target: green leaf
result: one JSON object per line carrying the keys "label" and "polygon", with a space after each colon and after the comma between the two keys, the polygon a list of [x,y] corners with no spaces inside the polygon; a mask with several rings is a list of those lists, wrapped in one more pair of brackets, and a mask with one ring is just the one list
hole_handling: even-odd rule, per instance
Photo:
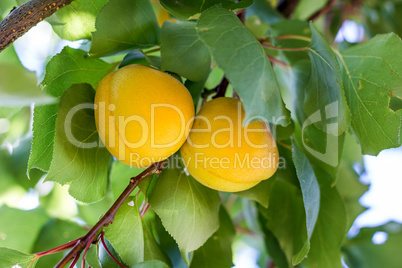
{"label": "green leaf", "polygon": [[133,266],[133,268],[169,268],[169,266],[163,262],[162,262],[158,260],[150,260],[145,262],[139,263]]}
{"label": "green leaf", "polygon": [[192,16],[202,12],[207,9],[215,5],[220,4],[225,8],[230,10],[237,9],[241,9],[245,8],[249,6],[253,3],[253,0],[242,0],[236,3],[236,2],[229,0],[160,0],[161,5],[176,17],[182,20],[186,20]]}
{"label": "green leaf", "polygon": [[276,180],[271,194],[269,207],[266,209],[259,206],[260,212],[266,218],[265,227],[271,231],[278,241],[282,249],[286,256],[288,263],[295,265],[299,263],[307,254],[309,249],[309,245],[306,226],[306,218],[303,207],[303,201],[299,190],[292,184],[280,180]]}
{"label": "green leaf", "polygon": [[54,31],[63,39],[74,41],[74,40],[85,39],[91,39],[91,33],[95,31],[95,19],[99,11],[107,2],[107,0],[76,0],[52,15],[48,20],[52,25]]}
{"label": "green leaf", "polygon": [[309,17],[317,11],[321,9],[328,2],[325,0],[301,0],[297,5],[294,11],[293,16],[293,17],[298,19],[305,20],[309,18]]}
{"label": "green leaf", "polygon": [[[320,167],[332,175],[330,178],[334,184],[336,177],[344,145],[345,135],[346,133],[341,134],[340,136],[336,136],[326,133],[319,129],[312,122],[305,121],[302,130],[299,124],[296,124],[295,136],[299,145],[311,163]],[[303,122],[304,119],[299,119],[299,122]]]}
{"label": "green leaf", "polygon": [[217,7],[213,7],[202,13],[197,25],[197,30],[201,39],[207,46],[218,65],[222,69],[234,88],[241,98],[245,108],[246,114],[245,121],[262,117],[270,122],[286,126],[289,122],[289,113],[286,109],[282,100],[278,84],[271,65],[261,45],[250,32],[233,13],[222,8]]}
{"label": "green leaf", "polygon": [[161,261],[167,264],[171,267],[172,265],[170,260],[168,256],[163,252],[153,236],[152,231],[148,226],[147,224],[143,222],[144,242],[144,261],[149,261],[156,260]]}
{"label": "green leaf", "polygon": [[320,209],[314,231],[310,241],[310,250],[307,258],[302,263],[303,266],[311,267],[342,268],[340,250],[342,242],[347,231],[346,226],[346,217],[345,208],[341,197],[336,188],[331,186],[331,179],[328,174],[321,170],[315,169],[316,176],[320,185]]}
{"label": "green leaf", "polygon": [[319,211],[320,205],[320,191],[317,179],[314,173],[312,166],[307,158],[295,142],[292,142],[292,148],[293,158],[298,177],[300,184],[303,197],[304,208],[306,213],[306,223],[307,229],[308,239],[310,239],[314,229],[317,219]]}
{"label": "green leaf", "polygon": [[14,46],[10,46],[0,53],[0,106],[28,106],[33,102],[41,104],[51,103],[55,100],[42,92],[37,85],[37,79],[35,73],[25,69],[20,62],[14,50]]}
{"label": "green leaf", "polygon": [[345,148],[342,155],[342,159],[337,176],[336,181],[336,187],[341,195],[344,202],[345,209],[347,217],[347,229],[350,229],[357,216],[366,210],[359,202],[359,200],[366,191],[368,190],[369,186],[362,184],[359,180],[359,174],[355,171],[353,167],[357,163],[363,164],[363,158],[361,154],[361,147],[357,143],[352,135],[347,135],[345,141]]}
{"label": "green leaf", "polygon": [[152,46],[159,43],[159,29],[156,18],[151,5],[148,0],[110,0],[102,9],[99,13],[96,19],[96,30],[93,34],[92,43],[89,54],[90,56],[99,57],[114,54],[135,48]]}
{"label": "green leaf", "polygon": [[402,11],[402,3],[398,1],[389,1],[385,2],[379,1],[370,1],[365,3],[362,9],[365,19],[360,23],[364,23],[364,27],[366,34],[372,37],[377,34],[389,33],[392,32],[402,37],[402,21],[399,15]]}
{"label": "green leaf", "polygon": [[389,108],[390,94],[402,99],[402,75],[402,56],[399,52],[402,48],[402,40],[396,35],[391,33],[387,35],[379,35],[372,39],[364,43],[345,50],[339,55],[341,63],[344,78],[346,97],[353,116],[351,124],[354,132],[358,138],[362,147],[362,153],[365,154],[377,155],[381,150],[400,146],[401,142],[399,134],[401,126],[401,116],[397,114]]}
{"label": "green leaf", "polygon": [[[17,267],[26,268],[30,265],[29,268],[34,268],[37,261],[32,262],[33,261],[37,255],[33,255],[25,253],[12,249],[0,247],[0,268],[4,268]],[[32,264],[30,266],[31,261]]]}
{"label": "green leaf", "polygon": [[261,181],[260,183],[253,187],[247,190],[239,192],[235,192],[234,194],[235,194],[243,198],[244,198],[255,201],[261,204],[263,207],[268,208],[270,195],[273,188],[274,183],[276,179],[276,178],[275,174],[274,176],[266,180]]}
{"label": "green leaf", "polygon": [[[98,251],[99,263],[102,268],[120,268],[121,266],[116,263],[115,260],[112,259],[102,243],[99,243],[98,247]],[[122,263],[122,261],[115,249],[107,239],[104,239],[105,243],[106,246],[115,259]]]}
{"label": "green leaf", "polygon": [[[402,256],[400,253],[400,246],[402,243],[402,225],[395,222],[390,222],[385,225],[373,228],[362,228],[357,236],[348,241],[343,249],[346,254],[346,261],[350,267],[363,268],[375,268],[379,267],[398,268],[402,262]],[[387,240],[382,244],[373,244],[372,239],[376,232],[384,232],[387,236]]]}
{"label": "green leaf", "polygon": [[57,104],[51,104],[49,105],[39,106],[35,106],[34,110],[33,123],[33,136],[31,150],[28,163],[27,171],[27,175],[30,179],[32,169],[38,169],[46,173],[49,169],[53,158],[53,154],[55,131],[56,126],[57,110]]}
{"label": "green leaf", "polygon": [[88,250],[85,256],[85,259],[89,266],[93,268],[102,268],[99,263],[98,250],[98,246],[96,245],[91,245]]}
{"label": "green leaf", "polygon": [[96,129],[94,117],[93,104],[95,92],[92,87],[86,84],[78,84],[69,88],[62,96],[58,108],[58,115],[56,121],[56,126],[54,150],[54,157],[45,181],[54,181],[62,184],[71,183],[69,190],[70,194],[79,201],[90,203],[98,201],[104,197],[106,190],[108,164],[110,155],[106,148],[99,144],[99,137]]}
{"label": "green leaf", "polygon": [[139,50],[133,50],[124,57],[120,65],[119,64],[119,68],[132,64],[136,64],[149,65],[149,64],[144,54]]}
{"label": "green leaf", "polygon": [[252,15],[256,15],[263,21],[268,24],[271,24],[279,21],[283,19],[282,15],[274,8],[272,7],[270,2],[263,0],[254,0],[254,2],[247,10],[247,16]]}
{"label": "green leaf", "polygon": [[44,91],[53,96],[60,97],[66,89],[74,84],[83,83],[88,83],[94,87],[111,69],[113,65],[105,62],[99,59],[85,58],[86,52],[82,50],[74,49],[66,46],[61,52],[53,57],[46,66],[46,74],[42,83]]}
{"label": "green leaf", "polygon": [[[85,228],[81,226],[74,222],[57,219],[51,219],[43,226],[33,247],[33,252],[42,252],[51,249],[69,242],[78,238],[86,234]],[[38,267],[53,267],[63,258],[64,254],[65,253],[61,252],[56,253],[47,255],[40,258],[37,263]]]}
{"label": "green leaf", "polygon": [[107,238],[117,252],[124,263],[130,266],[140,262],[144,261],[144,239],[143,228],[138,206],[134,203],[134,199],[130,198],[125,201],[116,214],[113,223],[105,229],[105,238]]}
{"label": "green leaf", "polygon": [[231,267],[233,266],[232,255],[232,250],[231,246],[236,232],[231,219],[228,213],[222,205],[219,212],[219,218],[220,226],[218,230],[207,240],[205,244],[194,252],[191,263],[190,268],[202,268],[207,267],[214,268]]}
{"label": "green leaf", "polygon": [[270,256],[278,268],[289,268],[289,265],[285,254],[281,248],[279,243],[277,239],[269,229],[267,228],[265,223],[266,221],[265,217],[259,211],[258,216],[258,218],[263,231],[265,236],[264,239],[265,245]]}
{"label": "green leaf", "polygon": [[219,212],[220,200],[217,192],[203,186],[194,179],[186,174],[183,169],[176,166],[164,169],[160,176],[149,200],[151,207],[161,219],[163,225],[166,229],[176,241],[180,249],[186,252],[194,251],[204,244],[211,235],[218,229],[219,225],[218,212]]}
{"label": "green leaf", "polygon": [[[315,26],[310,21],[310,26],[312,34],[312,40],[308,51],[312,65],[310,81],[305,90],[304,109],[308,117],[307,122],[313,122],[318,128],[327,133],[337,136],[346,131],[349,127],[351,118],[349,108],[346,101],[340,69],[337,60],[333,51],[321,33],[319,33]],[[321,118],[321,110],[325,110],[325,118]]]}
{"label": "green leaf", "polygon": [[48,217],[41,209],[37,209],[26,211],[21,210],[7,207],[8,206],[2,206],[0,209],[0,238],[0,247],[7,247],[11,248],[25,252],[31,252],[36,239],[42,227],[48,219]]}
{"label": "green leaf", "polygon": [[167,21],[163,24],[161,32],[161,49],[162,71],[171,71],[193,81],[200,81],[205,79],[210,71],[211,58],[208,49],[200,39],[195,28],[197,23],[193,22],[179,22],[175,23]]}
{"label": "green leaf", "polygon": [[184,84],[189,91],[192,97],[195,107],[196,109],[198,104],[201,97],[202,92],[204,88],[205,84],[207,80],[207,77],[205,77],[204,80],[203,80],[196,82],[191,81],[187,79]]}
{"label": "green leaf", "polygon": [[[124,190],[128,185],[130,181],[130,177],[131,178],[138,175],[143,171],[146,169],[144,168],[135,168],[125,164],[119,161],[114,161],[113,164],[111,171],[110,177],[110,181],[112,185],[113,194],[114,198],[117,198]],[[144,185],[143,182],[140,184],[140,188],[142,188],[141,185]],[[135,189],[133,192],[136,193]]]}
{"label": "green leaf", "polygon": [[357,217],[367,209],[359,203],[359,200],[366,191],[368,190],[369,186],[362,184],[359,180],[359,175],[353,170],[352,164],[343,162],[340,165],[338,174],[336,182],[336,187],[343,199],[344,204],[347,217],[347,229],[351,229],[350,228]]}

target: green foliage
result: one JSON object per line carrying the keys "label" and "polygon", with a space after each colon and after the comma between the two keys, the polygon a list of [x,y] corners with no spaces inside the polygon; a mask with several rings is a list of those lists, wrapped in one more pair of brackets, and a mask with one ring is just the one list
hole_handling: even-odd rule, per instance
{"label": "green foliage", "polygon": [[83,83],[88,83],[94,87],[100,79],[104,77],[111,69],[112,65],[98,59],[85,58],[86,52],[82,50],[73,49],[69,47],[65,47],[62,52],[54,56],[48,64],[46,70],[46,75],[42,83],[45,92],[53,96],[58,97],[62,96],[65,90],[74,84]]}
{"label": "green foliage", "polygon": [[77,84],[68,89],[61,98],[58,108],[55,133],[53,159],[46,180],[57,182],[61,184],[71,183],[69,190],[70,194],[79,201],[89,203],[95,202],[100,200],[104,197],[106,190],[108,165],[110,154],[105,147],[99,143],[99,139],[96,128],[94,118],[93,103],[95,93],[91,86],[84,84]]}
{"label": "green foliage", "polygon": [[165,22],[162,28],[161,41],[161,58],[162,62],[161,69],[165,71],[170,71],[178,74],[193,81],[205,80],[203,79],[208,76],[210,69],[210,58],[209,51],[200,39],[195,28],[196,24],[195,22],[181,22],[181,23]]}
{"label": "green foliage", "polygon": [[31,170],[35,168],[45,172],[49,171],[49,170],[53,157],[54,140],[56,123],[57,113],[57,104],[48,104],[50,105],[38,106],[34,107],[33,136],[31,150],[27,170],[27,174],[30,178]]}
{"label": "green foliage", "polygon": [[[48,221],[42,228],[37,238],[32,251],[35,252],[42,252],[69,242],[74,240],[79,237],[83,236],[85,234],[85,230],[83,226],[80,226],[76,223],[69,221],[62,220],[53,218]],[[52,267],[56,265],[63,256],[63,252],[48,255],[40,258],[37,263],[37,267]]]}
{"label": "green foliage", "polygon": [[26,106],[33,102],[41,104],[52,102],[52,98],[42,93],[37,85],[37,79],[34,73],[25,69],[20,62],[15,51],[13,46],[10,46],[0,53],[0,106]]}
{"label": "green foliage", "polygon": [[[246,120],[266,119],[276,140],[280,158],[279,169],[272,177],[247,190],[234,193],[222,193],[205,187],[187,173],[178,154],[173,155],[161,174],[154,174],[145,179],[121,205],[112,224],[102,228],[106,246],[116,260],[131,268],[202,267],[231,268],[240,248],[246,245],[259,250],[258,265],[264,268],[273,264],[280,268],[299,267],[342,268],[342,259],[351,267],[400,267],[401,260],[402,226],[392,222],[373,228],[362,228],[356,237],[345,237],[354,221],[365,209],[358,201],[369,187],[358,180],[363,173],[363,154],[378,155],[382,150],[401,146],[402,127],[402,55],[401,1],[338,1],[327,14],[312,23],[305,20],[328,4],[323,0],[300,0],[295,7],[291,18],[285,18],[278,8],[278,3],[293,1],[241,0],[135,0],[76,0],[47,19],[60,38],[70,40],[84,40],[80,49],[65,47],[50,59],[43,60],[44,74],[38,77],[23,66],[13,46],[0,52],[0,267],[52,267],[64,256],[64,252],[39,257],[36,253],[54,248],[84,235],[110,207],[133,178],[145,170],[130,167],[114,159],[101,142],[95,126],[93,105],[96,87],[103,77],[116,69],[131,64],[143,64],[165,71],[182,82],[191,93],[196,111],[214,95],[224,76],[230,82],[225,96],[239,96],[245,106]],[[338,43],[333,41],[341,22],[352,19],[364,26],[368,34],[362,44]],[[95,268],[119,267],[98,238],[85,254],[86,263]],[[39,208],[21,211],[21,201],[33,193],[38,194]],[[5,17],[13,7],[25,1],[0,1],[0,18]],[[389,238],[382,244],[373,244],[372,239],[377,232],[385,232]]]}
{"label": "green foliage", "polygon": [[299,189],[290,183],[277,180],[271,193],[270,202],[268,209],[260,207],[259,211],[263,216],[265,221],[263,223],[267,229],[269,229],[278,241],[281,248],[285,255],[289,265],[295,265],[301,262],[305,257],[309,249],[309,244],[307,235],[306,218],[303,208],[303,201]]}
{"label": "green foliage", "polygon": [[[219,67],[223,70],[242,100],[246,111],[246,116],[245,121],[263,117],[270,122],[285,126],[289,123],[288,118],[289,114],[285,107],[281,98],[280,91],[274,73],[267,57],[264,51],[259,43],[247,29],[237,18],[233,13],[221,8],[214,7],[203,12],[197,24],[197,31],[202,41],[206,44]],[[250,93],[249,88],[254,88],[254,93]]]}
{"label": "green foliage", "polygon": [[151,207],[161,219],[164,226],[169,233],[176,241],[180,249],[186,252],[194,251],[204,244],[207,240],[219,227],[219,219],[218,215],[220,202],[217,192],[207,188],[199,183],[190,176],[187,175],[181,167],[172,167],[165,170],[161,175],[149,199]]}
{"label": "green foliage", "polygon": [[311,116],[311,120],[315,120],[312,116],[324,106],[325,108],[326,118],[337,117],[332,123],[336,123],[337,129],[332,129],[328,126],[326,121],[322,120],[314,122],[319,129],[336,136],[340,135],[348,129],[350,122],[350,113],[349,108],[346,102],[342,79],[336,56],[325,39],[317,30],[314,25],[310,23],[312,35],[311,46],[310,44],[309,54],[311,62],[311,78],[306,88],[306,95],[304,99],[304,109],[308,117]]}
{"label": "green foliage", "polygon": [[0,247],[0,267],[3,268],[15,267],[15,266],[19,265],[19,267],[26,268],[31,264],[30,268],[31,267],[34,267],[36,262],[35,260],[34,262],[35,255],[28,254],[15,250],[7,248]]}
{"label": "green foliage", "polygon": [[102,9],[96,19],[96,30],[92,35],[92,43],[89,55],[97,57],[104,56],[121,52],[131,49],[141,47],[148,47],[159,43],[159,28],[151,5],[148,0],[139,0],[135,1],[127,0],[114,0],[108,2]]}
{"label": "green foliage", "polygon": [[345,83],[346,95],[352,114],[356,115],[352,118],[352,127],[358,138],[362,146],[362,153],[376,155],[382,150],[388,148],[396,147],[401,144],[400,135],[401,123],[400,125],[401,115],[389,108],[389,104],[391,95],[402,98],[402,93],[400,88],[401,80],[399,76],[402,67],[401,63],[400,54],[396,52],[402,47],[402,40],[393,33],[386,35],[379,35],[363,44],[358,45],[345,50],[340,55]]}
{"label": "green foliage", "polygon": [[218,230],[206,241],[204,245],[195,251],[191,263],[190,268],[198,268],[209,267],[213,268],[226,267],[233,267],[231,245],[235,234],[235,230],[232,222],[230,217],[224,207],[221,206],[219,213],[219,218],[220,226]]}
{"label": "green foliage", "polygon": [[[390,222],[385,225],[373,228],[362,228],[357,236],[348,241],[343,249],[346,259],[347,264],[351,267],[358,267],[371,268],[383,266],[393,268],[399,267],[400,263],[402,263],[402,257],[399,250],[402,242],[402,225],[395,222]],[[373,244],[373,237],[377,232],[380,232],[384,235],[386,235],[386,241],[381,244]]]}
{"label": "green foliage", "polygon": [[48,219],[48,216],[40,209],[28,211],[25,211],[5,206],[0,207],[0,219],[1,217],[0,226],[1,234],[0,245],[2,247],[7,247],[15,249],[20,251],[27,252],[32,252],[33,247],[36,239],[42,227]]}
{"label": "green foliage", "polygon": [[175,16],[180,19],[184,20],[189,18],[194,15],[198,14],[215,5],[220,4],[225,8],[230,9],[241,9],[249,6],[254,2],[251,0],[243,0],[237,3],[233,1],[229,0],[181,0],[177,1],[169,0],[161,0],[161,5],[165,8]]}
{"label": "green foliage", "polygon": [[315,175],[312,167],[307,158],[294,142],[292,145],[293,150],[292,152],[298,179],[299,179],[301,189],[303,197],[303,200],[306,216],[307,232],[309,240],[310,239],[315,226],[319,210],[320,198],[320,191],[317,179]]}
{"label": "green foliage", "polygon": [[63,39],[71,40],[72,41],[82,39],[90,39],[91,33],[95,31],[95,20],[100,10],[107,2],[107,0],[76,0],[69,5],[62,9],[58,12],[53,14],[48,20],[52,25],[55,32]]}
{"label": "green foliage", "polygon": [[105,229],[105,236],[113,246],[125,264],[131,266],[139,262],[144,261],[144,237],[141,219],[139,212],[139,208],[133,199],[128,199],[121,207],[115,217],[113,224]]}

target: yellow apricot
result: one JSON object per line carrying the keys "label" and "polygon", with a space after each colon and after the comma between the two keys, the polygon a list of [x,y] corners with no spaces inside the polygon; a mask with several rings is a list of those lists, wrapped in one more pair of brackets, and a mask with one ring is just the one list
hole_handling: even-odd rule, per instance
{"label": "yellow apricot", "polygon": [[279,157],[277,147],[269,128],[265,122],[261,121],[255,121],[243,127],[243,121],[245,116],[245,112],[241,101],[233,98],[225,98],[221,97],[210,101],[205,104],[195,118],[191,132],[185,143],[181,149],[181,154],[184,164],[191,175],[201,183],[208,187],[221,191],[234,192],[249,189],[263,180],[270,178],[276,172]]}
{"label": "yellow apricot", "polygon": [[98,85],[95,98],[95,122],[101,139],[111,154],[124,163],[136,167],[147,167],[156,162],[162,161],[179,150],[186,139],[192,126],[194,114],[194,105],[190,94],[184,85],[171,76],[153,68],[141,65],[128,65],[104,77]]}

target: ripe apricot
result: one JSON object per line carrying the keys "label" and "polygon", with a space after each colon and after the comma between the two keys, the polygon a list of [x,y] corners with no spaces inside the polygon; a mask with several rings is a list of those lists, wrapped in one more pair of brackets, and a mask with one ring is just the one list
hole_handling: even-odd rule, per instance
{"label": "ripe apricot", "polygon": [[98,86],[95,98],[95,119],[100,138],[112,155],[124,163],[136,167],[147,167],[156,162],[162,161],[180,149],[191,129],[194,115],[194,105],[190,94],[184,85],[171,76],[153,68],[141,65],[128,65],[104,77]]}
{"label": "ripe apricot", "polygon": [[234,192],[249,189],[263,180],[270,178],[276,171],[278,164],[278,150],[274,139],[267,124],[262,121],[255,121],[243,126],[243,121],[245,116],[245,112],[241,101],[233,98],[225,98],[221,97],[208,102],[203,106],[195,118],[193,127],[187,140],[181,149],[181,153],[184,164],[191,175],[201,183],[208,187],[221,191]]}

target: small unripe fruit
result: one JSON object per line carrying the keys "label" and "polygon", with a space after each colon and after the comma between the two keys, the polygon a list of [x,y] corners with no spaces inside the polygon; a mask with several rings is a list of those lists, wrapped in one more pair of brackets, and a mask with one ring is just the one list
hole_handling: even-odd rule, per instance
{"label": "small unripe fruit", "polygon": [[191,129],[194,115],[194,106],[191,95],[183,84],[171,76],[153,68],[141,65],[128,65],[104,77],[98,86],[95,98],[95,119],[100,138],[113,156],[124,163],[136,167],[147,167],[156,162],[162,161],[179,150],[186,139]]}
{"label": "small unripe fruit", "polygon": [[275,141],[266,123],[262,121],[256,121],[243,126],[243,122],[245,114],[241,101],[233,98],[217,98],[205,104],[197,115],[194,121],[193,128],[186,142],[181,149],[181,153],[183,161],[189,173],[201,183],[208,187],[221,191],[234,192],[249,189],[263,180],[270,178],[275,172],[277,168],[279,155]]}

